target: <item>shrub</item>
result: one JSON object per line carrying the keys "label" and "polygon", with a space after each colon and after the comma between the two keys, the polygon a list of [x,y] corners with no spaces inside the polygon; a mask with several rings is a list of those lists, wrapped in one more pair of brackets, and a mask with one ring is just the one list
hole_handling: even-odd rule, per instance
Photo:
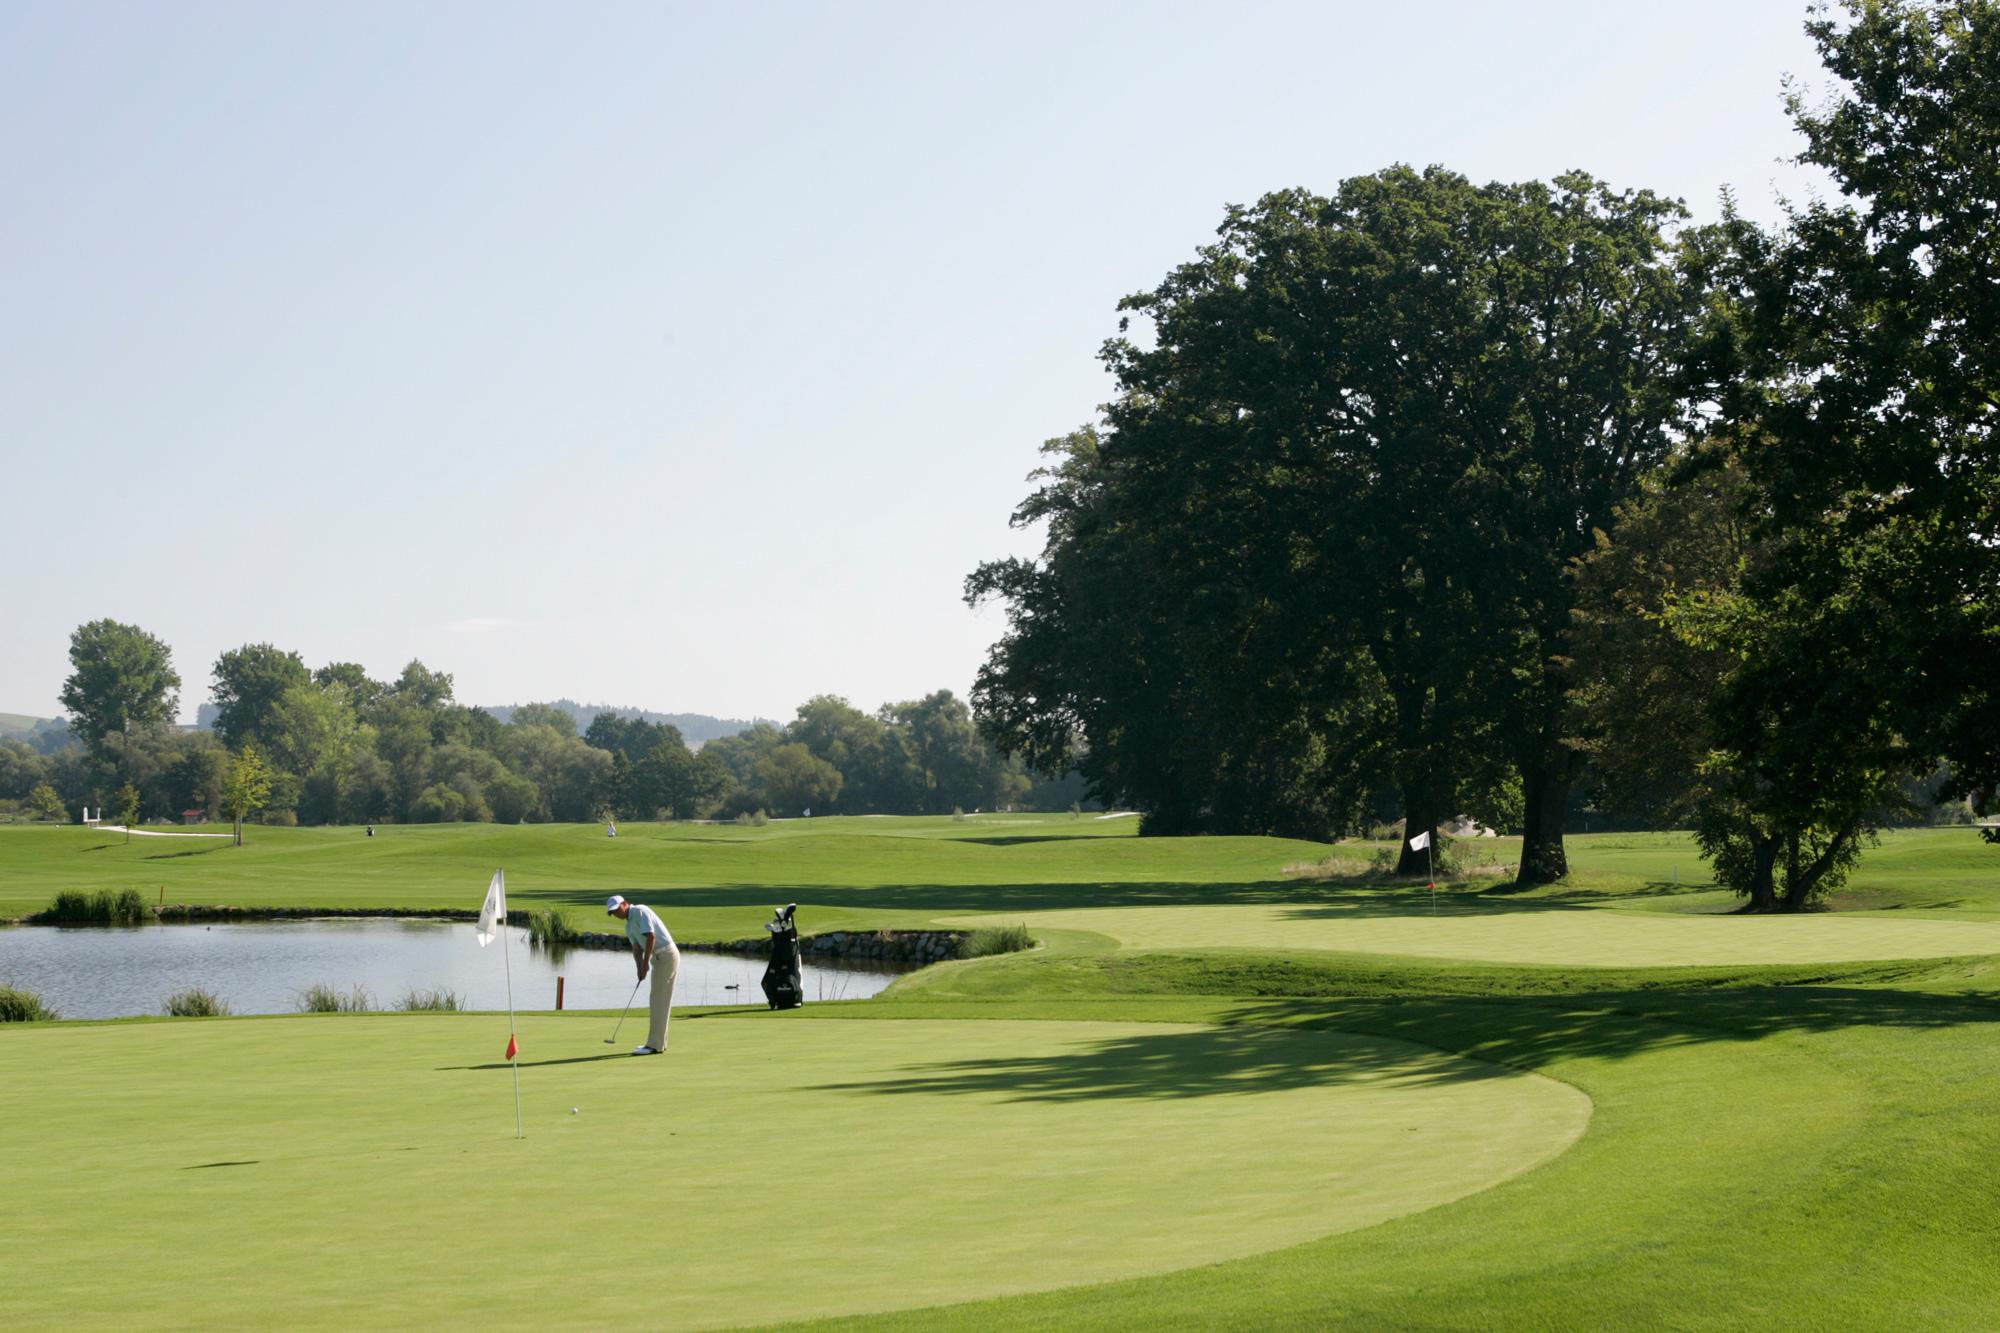
{"label": "shrub", "polygon": [[366,989],[358,984],[345,993],[323,983],[313,983],[298,995],[296,1003],[300,1012],[370,1012],[373,1008],[373,997]]}
{"label": "shrub", "polygon": [[765,810],[760,808],[753,812],[741,812],[736,815],[733,822],[740,826],[749,826],[762,827],[768,824],[768,816]]}
{"label": "shrub", "polygon": [[103,890],[88,894],[72,890],[60,891],[39,919],[63,925],[137,925],[147,921],[150,915],[143,897],[135,888],[120,890]]}
{"label": "shrub", "polygon": [[60,1017],[59,1013],[45,1005],[40,996],[34,992],[9,986],[0,985],[0,1022],[22,1022],[51,1021]]}
{"label": "shrub", "polygon": [[954,806],[951,817],[955,822],[964,822],[967,818],[963,808]]}
{"label": "shrub", "polygon": [[398,1003],[397,1007],[404,1011],[427,1011],[458,1012],[462,1006],[461,996],[455,991],[445,987],[432,990],[410,990]]}
{"label": "shrub", "polygon": [[527,928],[530,944],[551,947],[556,947],[573,944],[581,940],[582,935],[562,912],[554,909],[534,909],[527,912]]}
{"label": "shrub", "polygon": [[231,1011],[229,1006],[215,994],[205,988],[197,986],[170,995],[163,1004],[163,1011],[170,1016],[183,1017],[211,1017],[228,1015]]}
{"label": "shrub", "polygon": [[965,942],[961,951],[961,957],[974,958],[1028,950],[1036,946],[1025,924],[980,929],[974,932]]}

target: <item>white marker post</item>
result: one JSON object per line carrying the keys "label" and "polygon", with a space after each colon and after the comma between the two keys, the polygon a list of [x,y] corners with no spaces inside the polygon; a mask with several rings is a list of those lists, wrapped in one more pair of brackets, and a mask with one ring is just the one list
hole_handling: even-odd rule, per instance
{"label": "white marker post", "polygon": [[[482,948],[491,943],[505,923],[506,909],[504,886],[504,870],[496,870],[483,903],[476,934],[479,943]],[[511,993],[511,961],[507,941],[502,937],[503,965],[505,971],[510,1035],[505,1054],[512,1070],[517,1117],[517,1139],[525,1136],[520,1098],[517,1057],[518,1044],[515,1032],[515,1016]]]}

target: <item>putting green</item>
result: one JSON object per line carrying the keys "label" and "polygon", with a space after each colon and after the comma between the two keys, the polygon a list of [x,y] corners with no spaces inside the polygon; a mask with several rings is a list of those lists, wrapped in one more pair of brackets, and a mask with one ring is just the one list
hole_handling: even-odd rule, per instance
{"label": "putting green", "polygon": [[1169,949],[1317,949],[1541,965],[1632,967],[1843,962],[2000,953],[2000,922],[1936,918],[1902,919],[1854,914],[1814,914],[1792,917],[1686,916],[1605,909],[1564,909],[1525,905],[1427,915],[1374,915],[1338,905],[1247,904],[1133,909],[1081,909],[944,918],[948,925],[982,926],[1026,920],[1030,928],[1081,930],[1106,935],[1129,947]]}
{"label": "putting green", "polygon": [[481,1015],[344,1016],[15,1028],[0,1032],[0,1168],[15,1225],[0,1302],[0,1325],[629,1324],[696,1327],[888,1310],[1161,1272],[1259,1252],[1432,1207],[1491,1187],[1558,1155],[1584,1131],[1590,1103],[1569,1085],[1387,1039],[1314,1031],[1131,1023],[811,1019],[801,1015],[738,1014],[678,1019],[666,1058],[606,1056],[606,1018],[546,1016],[521,1020],[527,1140],[516,1142],[503,1020]]}

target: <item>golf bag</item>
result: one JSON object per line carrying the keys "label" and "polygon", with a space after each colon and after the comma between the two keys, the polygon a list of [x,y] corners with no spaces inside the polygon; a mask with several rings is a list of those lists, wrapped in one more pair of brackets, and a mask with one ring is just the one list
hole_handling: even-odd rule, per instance
{"label": "golf bag", "polygon": [[796,903],[776,910],[773,921],[765,926],[772,937],[771,955],[761,985],[771,1009],[786,1009],[802,1007],[803,994],[799,937],[793,918]]}

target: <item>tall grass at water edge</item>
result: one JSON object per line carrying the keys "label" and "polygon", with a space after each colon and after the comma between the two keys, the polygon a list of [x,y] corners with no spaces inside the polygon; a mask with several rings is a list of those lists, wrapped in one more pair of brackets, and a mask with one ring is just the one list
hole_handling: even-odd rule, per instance
{"label": "tall grass at water edge", "polygon": [[0,985],[0,1022],[24,1022],[51,1021],[59,1018],[60,1014],[46,1005],[36,992],[9,986]]}
{"label": "tall grass at water edge", "polygon": [[38,919],[51,924],[70,925],[139,925],[151,919],[144,897],[136,889],[126,888],[117,890],[102,890],[88,893],[71,889],[59,892]]}
{"label": "tall grass at water edge", "polygon": [[971,934],[961,948],[960,957],[975,958],[1028,950],[1036,946],[1025,923],[981,929]]}
{"label": "tall grass at water edge", "polygon": [[358,984],[346,992],[322,983],[312,983],[296,997],[298,1011],[308,1013],[335,1012],[358,1013],[371,1012],[374,1008],[373,998],[366,988]]}
{"label": "tall grass at water edge", "polygon": [[570,922],[562,911],[551,909],[532,909],[526,913],[526,926],[530,944],[546,947],[560,947],[581,941],[582,935]]}
{"label": "tall grass at water edge", "polygon": [[410,1012],[456,1012],[462,1009],[462,999],[458,992],[446,987],[429,990],[411,989],[397,1004],[398,1009]]}
{"label": "tall grass at water edge", "polygon": [[170,1016],[181,1017],[205,1017],[226,1016],[232,1012],[230,1006],[214,993],[199,985],[170,995],[163,1003],[163,1012]]}

